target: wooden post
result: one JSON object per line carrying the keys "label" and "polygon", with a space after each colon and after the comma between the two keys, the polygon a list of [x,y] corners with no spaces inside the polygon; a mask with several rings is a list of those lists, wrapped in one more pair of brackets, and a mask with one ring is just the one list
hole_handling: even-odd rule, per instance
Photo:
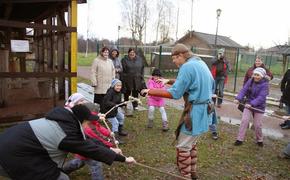
{"label": "wooden post", "polygon": [[[7,82],[7,78],[0,78],[0,108],[5,106],[5,105],[7,102],[7,93],[8,87]],[[9,72],[9,51],[7,50],[0,50],[0,72]]]}
{"label": "wooden post", "polygon": [[[72,32],[71,35],[71,72],[77,72],[77,32]],[[71,7],[70,22],[70,26],[73,27],[77,27],[77,0],[72,0],[71,3]],[[72,77],[71,80],[71,89],[72,93],[78,92],[77,91],[77,77]]]}

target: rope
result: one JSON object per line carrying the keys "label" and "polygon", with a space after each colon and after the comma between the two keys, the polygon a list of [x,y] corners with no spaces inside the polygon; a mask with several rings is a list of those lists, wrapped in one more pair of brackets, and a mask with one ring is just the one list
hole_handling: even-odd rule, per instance
{"label": "rope", "polygon": [[[283,116],[276,115],[272,113],[267,112],[253,107],[248,108],[254,110],[255,110],[261,113],[264,113],[273,117],[277,117],[276,118],[285,120],[283,117]],[[233,100],[225,98],[217,97],[214,98],[222,99],[227,101],[232,102],[236,104]],[[238,102],[238,104],[245,106],[245,104]]]}
{"label": "rope", "polygon": [[[189,179],[182,176],[181,176],[171,173],[164,171],[161,170],[147,165],[145,165],[141,163],[136,162],[136,163],[133,164],[140,166],[144,168],[150,169],[158,172],[161,173],[178,178],[186,180],[190,180]],[[128,104],[126,103],[131,102],[138,101],[136,102],[141,103],[140,99],[132,97],[129,97],[129,101],[126,101],[116,105],[110,109],[110,110],[105,113],[105,117],[108,114],[116,108],[124,104]],[[114,141],[114,145],[115,143],[116,148],[119,148],[117,142],[116,144],[116,139],[114,134],[113,132],[112,137]],[[106,128],[112,132],[106,121],[107,120],[102,120],[106,127]],[[125,157],[127,158],[126,155]]]}

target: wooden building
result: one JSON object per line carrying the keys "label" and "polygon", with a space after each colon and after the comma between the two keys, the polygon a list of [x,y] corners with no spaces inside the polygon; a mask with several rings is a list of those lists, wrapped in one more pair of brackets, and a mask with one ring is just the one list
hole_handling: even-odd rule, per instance
{"label": "wooden building", "polygon": [[217,42],[216,47],[215,49],[215,36],[216,35],[199,32],[198,32],[193,31],[189,32],[177,41],[177,43],[182,43],[188,46],[188,47],[192,47],[192,49],[194,53],[206,55],[215,55],[215,50],[221,48],[225,49],[225,55],[229,61],[233,64],[234,64],[236,58],[237,52],[237,48],[239,48],[243,49],[243,47],[228,37],[219,35],[217,37]]}
{"label": "wooden building", "polygon": [[25,120],[32,119],[43,116],[47,111],[58,104],[63,104],[66,97],[73,92],[76,92],[77,52],[77,3],[86,3],[86,0],[1,0],[0,3],[0,123]]}

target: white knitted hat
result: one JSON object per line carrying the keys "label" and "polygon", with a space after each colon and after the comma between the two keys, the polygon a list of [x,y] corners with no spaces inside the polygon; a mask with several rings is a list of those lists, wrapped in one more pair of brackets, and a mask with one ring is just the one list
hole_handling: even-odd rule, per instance
{"label": "white knitted hat", "polygon": [[259,67],[255,69],[254,68],[253,74],[258,74],[262,77],[265,77],[266,76],[266,72],[264,68]]}
{"label": "white knitted hat", "polygon": [[74,107],[80,100],[85,100],[85,98],[82,94],[78,93],[75,93],[71,95],[67,100],[65,104],[65,106],[69,107],[70,108]]}

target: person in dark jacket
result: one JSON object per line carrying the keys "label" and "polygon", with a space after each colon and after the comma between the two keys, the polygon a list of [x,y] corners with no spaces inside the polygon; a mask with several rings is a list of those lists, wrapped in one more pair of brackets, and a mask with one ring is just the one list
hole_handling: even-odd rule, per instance
{"label": "person in dark jacket", "polygon": [[[115,106],[121,103],[121,93],[122,83],[120,80],[116,79],[115,78],[112,82],[111,86],[104,97],[101,107],[101,113],[105,113]],[[106,115],[106,117],[112,125],[112,131],[116,134],[120,135],[121,136],[127,136],[127,131],[126,133],[123,129],[124,121],[124,115],[118,107],[116,107],[116,108]]]}
{"label": "person in dark jacket", "polygon": [[[228,73],[230,71],[230,67],[229,63],[226,59],[224,55],[224,49],[220,49],[218,52],[218,56],[216,61],[212,64],[211,72],[215,81],[215,91],[214,93],[218,96],[217,103],[217,107],[221,107],[221,105],[223,101],[223,97],[224,85],[227,83]],[[214,103],[216,103],[216,98],[213,98]]]}
{"label": "person in dark jacket", "polygon": [[[284,75],[281,82],[281,86],[280,86],[282,94],[282,99],[281,97],[282,102],[286,105],[287,113],[289,116],[290,114],[290,69],[288,69]],[[290,129],[290,124],[289,127]]]}
{"label": "person in dark jacket", "polygon": [[264,65],[262,60],[263,60],[261,56],[257,56],[255,62],[253,66],[248,69],[246,73],[244,78],[243,85],[244,86],[248,80],[252,77],[254,69],[258,68],[259,67],[263,68],[264,70],[265,68],[266,74],[265,78],[269,80],[272,80],[273,78],[273,76],[270,70],[265,67],[265,65]]}
{"label": "person in dark jacket", "polygon": [[119,58],[119,51],[117,47],[112,47],[110,51],[109,57],[113,62],[115,70],[115,78],[120,79],[120,74],[121,74],[123,70],[121,62]]}
{"label": "person in dark jacket", "polygon": [[[125,56],[121,61],[123,69],[122,77],[121,79],[123,84],[124,100],[128,101],[130,95],[132,94],[133,97],[138,98],[138,95],[142,89],[146,89],[146,85],[144,79],[144,64],[142,60],[139,56],[137,56],[135,51],[133,48],[129,48],[128,52],[128,56]],[[133,102],[133,106],[134,110],[138,110],[138,104],[137,102]]]}
{"label": "person in dark jacket", "polygon": [[[239,132],[235,144],[236,146],[241,145],[242,145],[250,119],[253,117],[255,130],[256,138],[257,145],[262,147],[263,146],[262,123],[263,115],[265,110],[266,104],[266,98],[269,93],[269,86],[268,79],[265,78],[266,74],[266,70],[260,67],[254,70],[253,74],[253,78],[249,79],[242,89],[241,90],[235,100],[235,103],[243,102],[242,101],[245,96],[247,99],[244,110],[243,111],[240,128],[239,127]],[[256,110],[252,109],[252,107],[256,109],[258,110]]]}
{"label": "person in dark jacket", "polygon": [[0,136],[0,171],[2,176],[5,175],[12,179],[21,180],[41,179],[44,180],[67,180],[70,178],[60,170],[67,156],[68,152],[77,153],[83,156],[106,163],[106,164],[111,165],[115,161],[131,163],[135,162],[134,158],[130,157],[127,158],[121,155],[121,149],[109,149],[100,142],[98,141],[86,138],[81,127],[81,123],[85,120],[95,120],[99,117],[91,114],[90,110],[85,106],[81,104],[71,108],[57,107],[53,109],[43,118],[22,123],[6,130]]}

